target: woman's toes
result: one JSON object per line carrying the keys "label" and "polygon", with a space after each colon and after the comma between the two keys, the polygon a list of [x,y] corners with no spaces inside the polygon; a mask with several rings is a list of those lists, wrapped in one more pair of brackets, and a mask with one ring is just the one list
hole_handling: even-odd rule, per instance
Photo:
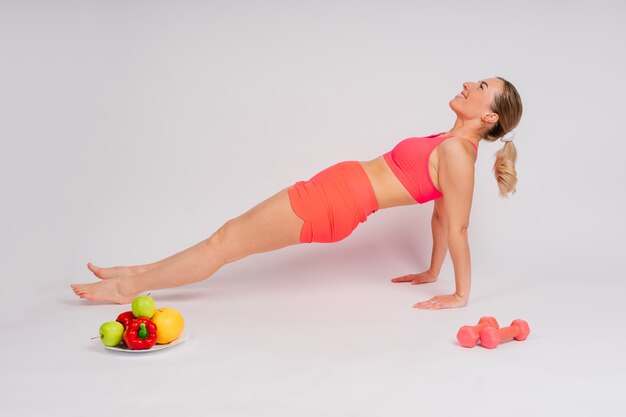
{"label": "woman's toes", "polygon": [[88,269],[97,277],[101,279],[105,279],[109,278],[104,268],[101,268],[91,263],[88,263]]}
{"label": "woman's toes", "polygon": [[78,297],[83,298],[86,292],[86,289],[84,285],[76,284],[72,284],[71,286],[73,291]]}
{"label": "woman's toes", "polygon": [[121,292],[121,283],[120,278],[115,278],[113,279],[107,279],[91,284],[73,284],[72,288],[78,297],[91,301],[96,301],[111,302],[121,304],[129,304],[136,295],[126,295]]}
{"label": "woman's toes", "polygon": [[88,263],[87,266],[90,271],[96,276],[99,278],[102,278],[100,268],[96,266],[91,263]]}
{"label": "woman's toes", "polygon": [[95,265],[91,263],[88,263],[88,269],[97,277],[101,279],[108,279],[121,277],[128,276],[135,274],[139,272],[139,268],[135,267],[129,267],[121,266],[106,268],[102,268]]}

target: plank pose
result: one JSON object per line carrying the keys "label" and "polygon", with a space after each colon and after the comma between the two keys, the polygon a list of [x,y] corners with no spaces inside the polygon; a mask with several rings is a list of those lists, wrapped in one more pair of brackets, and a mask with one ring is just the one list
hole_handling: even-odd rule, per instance
{"label": "plank pose", "polygon": [[228,221],[205,240],[181,252],[152,264],[106,268],[101,268],[89,263],[88,268],[102,281],[88,284],[72,284],[73,293],[84,299],[125,304],[142,292],[185,285],[207,279],[223,266],[255,253],[266,252],[301,243],[322,242],[336,242],[345,238],[372,213],[390,207],[435,201],[432,219],[433,248],[430,268],[424,272],[393,278],[392,282],[426,283],[436,281],[448,249],[454,266],[456,290],[453,294],[436,296],[413,306],[417,308],[434,309],[461,307],[468,303],[471,277],[470,256],[467,232],[473,195],[475,163],[480,140],[503,141],[505,146],[497,152],[493,170],[502,196],[515,192],[517,177],[515,169],[516,150],[511,140],[513,131],[522,117],[522,103],[516,88],[504,78],[496,77],[474,82],[463,83],[463,90],[448,103],[457,116],[454,125],[449,131],[422,137],[411,137],[400,142],[389,152],[369,161],[346,161],[338,163],[320,172],[307,181],[300,181],[280,191],[243,214]]}

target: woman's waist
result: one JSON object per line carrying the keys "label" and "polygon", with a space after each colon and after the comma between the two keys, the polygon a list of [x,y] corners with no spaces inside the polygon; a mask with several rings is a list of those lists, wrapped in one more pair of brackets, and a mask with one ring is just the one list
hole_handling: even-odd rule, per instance
{"label": "woman's waist", "polygon": [[417,203],[389,166],[383,154],[374,160],[360,162],[368,177],[372,185],[380,209],[397,206],[406,205],[411,205]]}

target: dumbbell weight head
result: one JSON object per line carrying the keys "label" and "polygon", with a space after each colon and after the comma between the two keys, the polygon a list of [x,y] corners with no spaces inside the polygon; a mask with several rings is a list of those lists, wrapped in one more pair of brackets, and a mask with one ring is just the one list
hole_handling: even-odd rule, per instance
{"label": "dumbbell weight head", "polygon": [[488,327],[492,327],[498,329],[499,325],[494,317],[485,316],[481,318],[477,326],[462,326],[459,330],[457,334],[457,340],[461,346],[470,348],[475,346],[478,342],[481,329]]}
{"label": "dumbbell weight head", "polygon": [[525,320],[517,319],[512,322],[511,326],[513,326],[517,327],[518,331],[517,335],[513,338],[518,341],[522,341],[525,340],[528,336],[530,332],[530,329],[528,324]]}
{"label": "dumbbell weight head", "polygon": [[501,340],[500,335],[498,329],[490,328],[484,328],[480,333],[481,346],[491,349],[497,347]]}

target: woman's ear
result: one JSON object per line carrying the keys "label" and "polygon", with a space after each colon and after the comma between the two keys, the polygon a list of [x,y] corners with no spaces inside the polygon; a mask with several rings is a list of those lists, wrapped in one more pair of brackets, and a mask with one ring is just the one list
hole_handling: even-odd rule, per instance
{"label": "woman's ear", "polygon": [[499,119],[499,115],[496,113],[488,113],[484,115],[483,115],[481,119],[485,122],[487,123],[491,123],[496,124]]}

